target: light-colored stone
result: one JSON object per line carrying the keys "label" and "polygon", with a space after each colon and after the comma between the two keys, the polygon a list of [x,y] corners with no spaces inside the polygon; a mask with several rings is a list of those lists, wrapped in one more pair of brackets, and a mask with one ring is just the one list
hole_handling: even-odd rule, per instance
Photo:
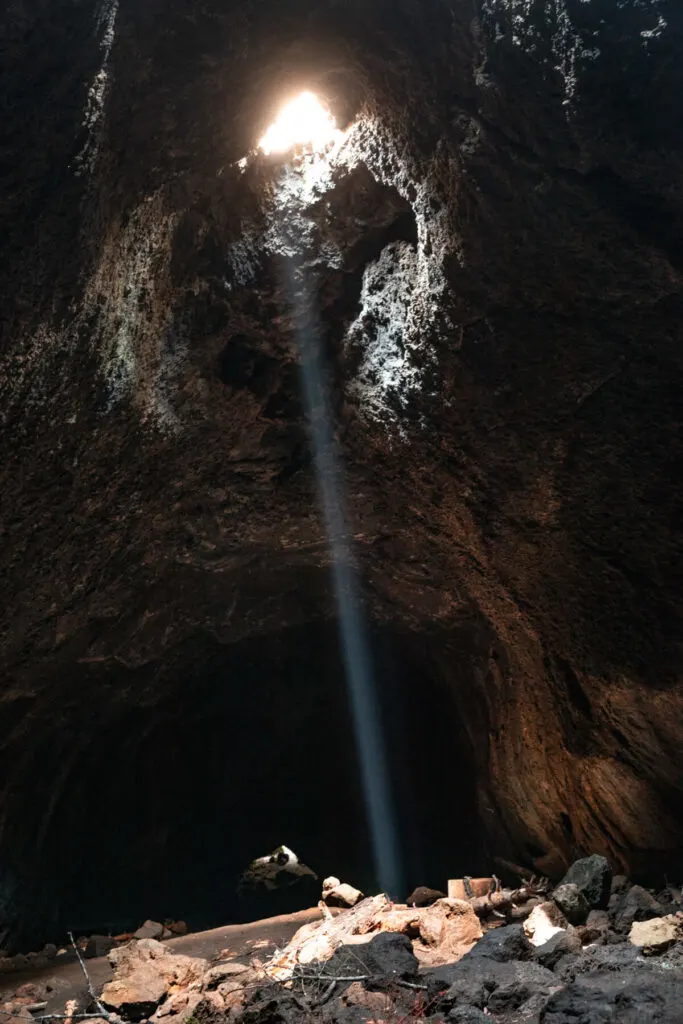
{"label": "light-colored stone", "polygon": [[650,952],[654,953],[664,951],[675,942],[683,937],[683,914],[675,914],[640,922],[634,922],[631,927],[628,940],[635,946],[642,948],[644,952]]}
{"label": "light-colored stone", "polygon": [[228,994],[237,991],[243,991],[244,986],[238,981],[233,979],[223,982],[218,986],[217,990],[221,995],[223,997]]}
{"label": "light-colored stone", "polygon": [[233,1009],[237,1009],[243,1005],[246,997],[244,987],[233,982],[226,982],[219,986],[217,991],[221,999],[226,1010]]}
{"label": "light-colored stone", "polygon": [[187,1007],[190,996],[188,992],[178,992],[166,1000],[158,1010],[156,1016],[161,1017],[178,1013]]}
{"label": "light-colored stone", "polygon": [[208,1005],[220,1013],[224,1011],[225,1007],[225,1003],[221,994],[217,991],[210,991],[203,994],[201,1001],[204,1006]]}
{"label": "light-colored stone", "polygon": [[167,993],[168,987],[163,977],[157,974],[152,973],[141,977],[114,980],[105,985],[102,995],[102,1002],[111,1009],[121,1011],[136,1019],[155,1009]]}
{"label": "light-colored stone", "polygon": [[439,951],[439,958],[445,961],[457,959],[464,955],[483,934],[481,923],[469,902],[448,898],[444,898],[436,901],[432,906],[420,910],[419,927],[420,937],[425,945]]}
{"label": "light-colored stone", "polygon": [[144,939],[160,939],[162,936],[164,931],[164,927],[161,923],[148,920],[134,932],[134,937],[139,940]]}
{"label": "light-colored stone", "polygon": [[252,969],[246,964],[230,962],[218,965],[212,968],[204,975],[203,982],[203,989],[205,990],[218,987],[222,983],[231,981],[238,976],[248,974]]}
{"label": "light-colored stone", "polygon": [[103,988],[102,1002],[111,1009],[121,1012],[132,1019],[151,1015],[164,997],[171,996],[179,991],[200,987],[208,968],[208,962],[202,959],[173,954],[161,943],[151,939],[143,939],[112,950],[109,958],[114,971],[114,979]]}
{"label": "light-colored stone", "polygon": [[422,911],[412,908],[395,907],[390,909],[379,918],[381,931],[397,932],[408,936],[414,938],[418,936],[420,932],[420,924]]}
{"label": "light-colored stone", "polygon": [[525,921],[523,926],[525,934],[533,946],[538,947],[543,945],[559,932],[566,930],[568,922],[557,906],[549,901],[535,907]]}
{"label": "light-colored stone", "polygon": [[164,1001],[159,1007],[152,1019],[156,1020],[166,1017],[172,1017],[175,1024],[187,1019],[191,1016],[201,1000],[200,994],[196,992],[177,992]]}
{"label": "light-colored stone", "polygon": [[322,899],[325,904],[332,907],[352,907],[361,901],[364,897],[361,891],[346,883],[341,883],[339,879],[331,875],[323,881],[322,892]]}

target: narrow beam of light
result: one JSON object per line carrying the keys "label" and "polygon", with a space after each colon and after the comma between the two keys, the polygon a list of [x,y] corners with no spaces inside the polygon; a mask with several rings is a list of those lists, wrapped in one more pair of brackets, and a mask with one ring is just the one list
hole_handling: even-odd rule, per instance
{"label": "narrow beam of light", "polygon": [[339,619],[339,627],[346,677],[377,881],[388,895],[397,899],[403,888],[402,866],[387,753],[366,622],[362,607],[352,555],[340,467],[335,448],[331,410],[326,393],[320,350],[321,331],[312,290],[306,277],[306,270],[297,268],[292,260],[285,263],[286,284],[295,314],[303,388],[314,451],[314,461],[331,558],[333,584]]}

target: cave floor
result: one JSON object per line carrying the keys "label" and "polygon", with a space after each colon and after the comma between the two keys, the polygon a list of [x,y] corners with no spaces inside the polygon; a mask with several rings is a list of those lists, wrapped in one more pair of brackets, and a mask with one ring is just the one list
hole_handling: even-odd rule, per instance
{"label": "cave floor", "polygon": [[[168,940],[164,944],[177,953],[209,960],[241,960],[259,954],[259,950],[265,951],[284,946],[302,925],[320,919],[321,913],[317,907],[245,924],[229,925]],[[63,1013],[66,1001],[77,997],[84,989],[83,973],[75,957],[62,957],[48,966],[19,971],[3,976],[0,982],[0,1003],[6,1001],[22,983],[31,982],[48,985],[52,988],[44,1014]],[[112,976],[108,956],[87,959],[86,966],[95,990],[99,992]]]}

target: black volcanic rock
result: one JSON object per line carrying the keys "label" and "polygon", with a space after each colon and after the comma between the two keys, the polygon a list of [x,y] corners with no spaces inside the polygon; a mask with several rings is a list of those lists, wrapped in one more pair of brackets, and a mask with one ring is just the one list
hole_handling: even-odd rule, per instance
{"label": "black volcanic rock", "polygon": [[[577,901],[572,899],[572,891],[565,892],[565,886],[574,887],[583,898],[586,905],[586,916],[589,909],[603,909],[607,906],[611,891],[612,871],[608,861],[600,855],[593,855],[578,860],[570,867],[553,897],[566,914],[565,903],[570,907],[570,911],[579,917],[583,916],[582,909],[575,905]],[[559,900],[556,898],[559,890]],[[573,923],[582,923],[580,920]]]}

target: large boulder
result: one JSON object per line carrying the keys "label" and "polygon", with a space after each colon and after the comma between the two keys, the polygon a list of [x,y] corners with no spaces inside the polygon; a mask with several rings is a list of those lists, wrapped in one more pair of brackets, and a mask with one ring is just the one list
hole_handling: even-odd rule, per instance
{"label": "large boulder", "polygon": [[612,877],[612,870],[607,860],[602,856],[595,854],[576,861],[570,868],[562,880],[561,885],[574,885],[584,897],[590,909],[601,909],[606,907],[610,896]]}
{"label": "large boulder", "polygon": [[151,939],[142,939],[111,951],[109,958],[114,971],[114,979],[104,987],[101,998],[106,1007],[133,1021],[140,1020],[151,1015],[164,999],[181,991],[199,990],[208,967],[206,960],[171,953],[162,943]]}

